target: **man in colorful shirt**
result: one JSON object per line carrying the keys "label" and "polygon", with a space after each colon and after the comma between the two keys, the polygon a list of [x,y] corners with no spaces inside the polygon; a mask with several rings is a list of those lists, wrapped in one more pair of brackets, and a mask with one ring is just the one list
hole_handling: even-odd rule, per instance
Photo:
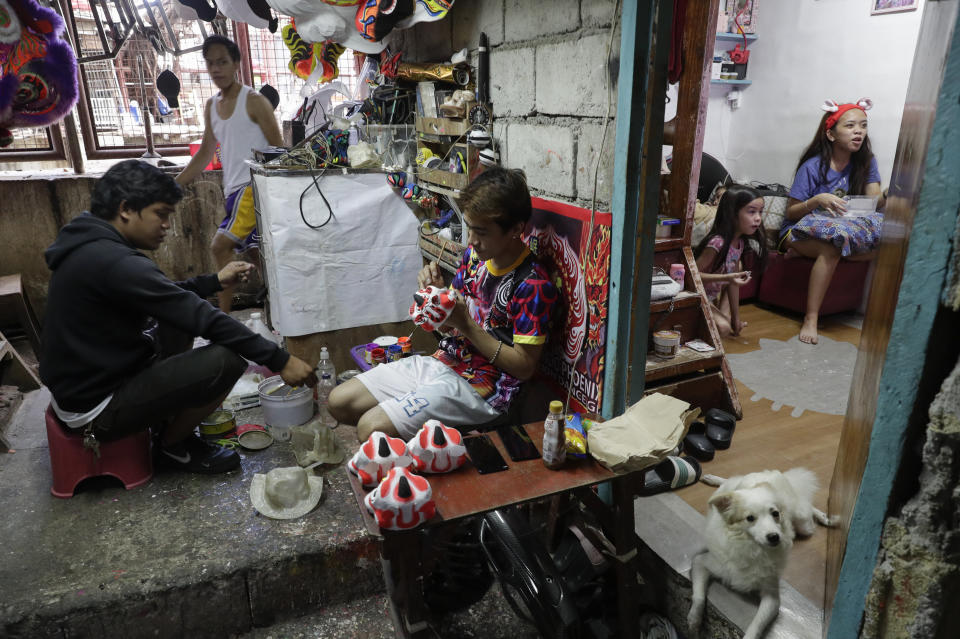
{"label": "man in colorful shirt", "polygon": [[[329,399],[330,411],[340,422],[356,424],[361,442],[376,430],[409,440],[429,418],[455,427],[480,425],[507,410],[522,383],[534,374],[546,343],[552,309],[558,298],[558,291],[521,238],[532,211],[529,193],[522,172],[495,167],[479,175],[463,192],[459,200],[468,230],[469,245],[450,287],[457,292],[457,303],[442,328],[450,332],[432,357],[415,356],[378,366],[335,388]],[[422,269],[417,279],[420,286],[445,286],[437,266],[433,262]]]}

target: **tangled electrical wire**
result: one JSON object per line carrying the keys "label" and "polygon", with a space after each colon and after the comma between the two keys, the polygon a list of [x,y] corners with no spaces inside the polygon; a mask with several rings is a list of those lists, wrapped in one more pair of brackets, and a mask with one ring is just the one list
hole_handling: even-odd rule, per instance
{"label": "tangled electrical wire", "polygon": [[[328,167],[344,167],[349,166],[347,151],[349,143],[349,132],[341,130],[321,129],[280,157],[267,164],[271,166],[290,167],[307,167],[313,181],[301,193],[299,199],[299,211],[302,220],[307,227],[316,230],[323,228],[334,218],[333,211],[319,184],[318,180]],[[315,188],[327,209],[327,218],[320,224],[313,224],[307,220],[303,206],[304,199],[311,187]]]}

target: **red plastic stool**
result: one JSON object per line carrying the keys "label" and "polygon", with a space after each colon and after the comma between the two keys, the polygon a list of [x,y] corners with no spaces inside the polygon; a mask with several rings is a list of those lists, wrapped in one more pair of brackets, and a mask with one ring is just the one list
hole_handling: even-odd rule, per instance
{"label": "red plastic stool", "polygon": [[60,421],[52,407],[48,406],[45,416],[53,480],[51,492],[55,497],[70,498],[81,481],[90,477],[108,475],[119,479],[128,490],[143,484],[153,477],[150,430],[144,430],[117,440],[100,443],[100,458],[91,450],[83,446],[82,432],[71,430]]}

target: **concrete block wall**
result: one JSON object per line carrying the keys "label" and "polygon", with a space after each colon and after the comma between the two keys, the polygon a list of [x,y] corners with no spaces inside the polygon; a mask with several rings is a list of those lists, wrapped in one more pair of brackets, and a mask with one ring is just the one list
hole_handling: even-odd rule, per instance
{"label": "concrete block wall", "polygon": [[870,589],[865,604],[862,638],[930,637],[960,637],[960,620],[952,613],[960,603],[960,556],[957,551],[960,516],[957,487],[960,480],[960,379],[960,360],[953,370],[942,383],[939,392],[929,408],[929,422],[926,428],[916,491],[895,516],[887,517]]}
{"label": "concrete block wall", "polygon": [[[619,54],[619,25],[613,20],[614,0],[559,0],[549,3],[531,3],[524,0],[478,0],[456,3],[445,21],[421,24],[399,33],[393,45],[409,60],[443,61],[462,48],[467,48],[474,65],[480,32],[487,33],[490,45],[490,85],[494,123],[492,133],[504,166],[525,170],[533,194],[590,208],[593,193],[594,171],[600,156],[596,198],[598,210],[609,210],[612,193],[613,146],[615,137],[615,121],[611,116],[605,142],[601,145],[609,88],[610,114],[615,116],[616,94],[616,60]],[[612,22],[615,30],[612,43],[613,66],[607,63],[607,46]]]}
{"label": "concrete block wall", "polygon": [[[80,176],[72,175],[49,179],[37,178],[0,180],[0,202],[16,202],[15,206],[1,206],[0,238],[17,238],[16,242],[6,241],[0,254],[0,275],[19,273],[34,310],[42,317],[45,307],[50,274],[42,253],[54,240],[61,227],[88,208],[94,184],[100,173]],[[217,270],[209,246],[217,225],[223,214],[223,196],[220,184],[220,171],[208,172],[188,186],[183,200],[173,221],[173,227],[164,244],[150,255],[167,275],[176,281]]]}

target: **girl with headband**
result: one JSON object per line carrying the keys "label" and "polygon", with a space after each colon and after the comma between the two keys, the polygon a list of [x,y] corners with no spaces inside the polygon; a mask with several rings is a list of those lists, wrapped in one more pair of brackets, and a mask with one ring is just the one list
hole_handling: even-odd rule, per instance
{"label": "girl with headband", "polygon": [[877,210],[882,210],[883,204],[878,167],[867,134],[867,112],[873,104],[869,98],[862,98],[855,103],[839,104],[829,99],[822,108],[826,111],[811,142],[799,161],[780,233],[779,251],[786,251],[788,257],[800,255],[815,259],[808,286],[807,304],[799,338],[801,342],[815,345],[818,341],[818,319],[820,308],[840,257],[855,260],[872,259],[879,244],[883,216],[876,212],[854,216],[847,216],[846,196],[865,196],[878,198]]}

